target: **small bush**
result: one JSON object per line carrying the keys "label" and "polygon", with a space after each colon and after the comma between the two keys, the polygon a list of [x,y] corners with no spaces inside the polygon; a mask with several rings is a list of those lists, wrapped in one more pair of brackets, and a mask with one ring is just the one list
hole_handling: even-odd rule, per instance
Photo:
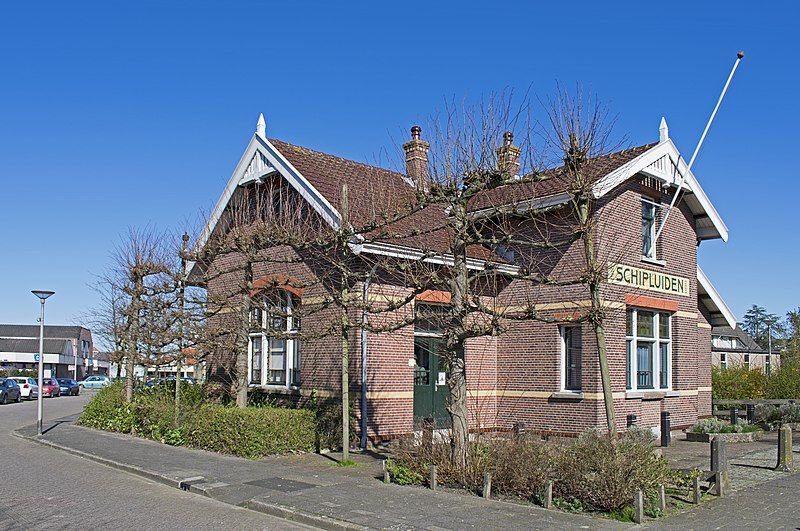
{"label": "small bush", "polygon": [[758,404],[755,408],[756,421],[768,424],[793,423],[800,423],[800,404],[787,404],[778,405],[770,404]]}
{"label": "small bush", "polygon": [[295,452],[309,452],[314,450],[315,430],[314,414],[310,410],[263,407],[236,408],[209,404],[202,406],[184,427],[183,434],[188,445],[208,450],[256,459],[267,455]]}
{"label": "small bush", "polygon": [[728,422],[715,418],[702,419],[691,428],[693,433],[711,434],[718,433],[746,433],[760,430],[758,426],[752,425],[743,420],[739,420],[736,425],[732,425]]}
{"label": "small bush", "polygon": [[712,367],[712,397],[716,400],[726,399],[743,400],[759,399],[764,398],[767,379],[759,367],[751,369],[743,365],[725,367]]}
{"label": "small bush", "polygon": [[387,459],[386,466],[392,481],[400,485],[421,485],[423,482],[423,475],[403,465],[397,463],[390,459]]}

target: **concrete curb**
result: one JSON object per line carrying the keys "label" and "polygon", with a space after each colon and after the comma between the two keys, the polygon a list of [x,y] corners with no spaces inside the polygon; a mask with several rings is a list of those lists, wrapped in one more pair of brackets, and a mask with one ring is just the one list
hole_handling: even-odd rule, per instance
{"label": "concrete curb", "polygon": [[[12,435],[16,437],[62,451],[126,472],[181,490],[204,496],[231,505],[221,500],[214,498],[210,491],[214,488],[223,484],[203,484],[205,478],[200,476],[182,479],[168,476],[147,470],[137,466],[125,464],[98,456],[35,436],[27,435],[17,430],[13,430]],[[240,504],[238,506],[287,520],[331,531],[354,530],[366,530],[370,528],[356,524],[291,508],[251,499]]]}

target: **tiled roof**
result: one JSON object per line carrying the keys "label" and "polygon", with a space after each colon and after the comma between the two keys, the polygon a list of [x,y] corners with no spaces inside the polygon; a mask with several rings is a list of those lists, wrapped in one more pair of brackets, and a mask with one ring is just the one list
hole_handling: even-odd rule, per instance
{"label": "tiled roof", "polygon": [[[569,178],[563,173],[563,166],[543,171],[541,180],[506,185],[477,196],[470,206],[470,210],[474,211],[502,205],[507,205],[536,198],[542,198],[566,192],[571,183]],[[652,143],[597,157],[589,160],[585,168],[586,176],[590,181],[596,181],[634,159],[658,144]]]}
{"label": "tiled roof", "polygon": [[[384,219],[416,204],[416,193],[401,173],[339,157],[274,139],[269,140],[280,152],[338,211],[341,207],[342,185],[347,185],[351,219],[356,227],[378,220]],[[383,242],[437,252],[448,252],[450,239],[444,205],[431,205],[383,228],[379,239]],[[510,184],[490,191],[475,198],[470,207],[472,211],[492,206],[554,195],[566,191],[569,183],[559,167],[545,172],[546,179],[533,183]],[[657,144],[648,144],[589,160],[587,171],[590,179],[599,179],[645,152]],[[470,257],[503,262],[501,258],[486,248],[474,246],[469,251]]]}
{"label": "tiled roof", "polygon": [[[356,227],[389,218],[406,209],[410,211],[417,202],[415,190],[408,184],[401,173],[324,153],[278,140],[269,140],[280,152],[328,201],[335,208],[340,209],[343,183],[347,185],[351,219]],[[446,252],[450,249],[446,217],[443,205],[430,205],[378,230],[381,234],[380,240],[387,243],[437,252]],[[489,250],[475,246],[468,251],[473,258],[503,261]]]}

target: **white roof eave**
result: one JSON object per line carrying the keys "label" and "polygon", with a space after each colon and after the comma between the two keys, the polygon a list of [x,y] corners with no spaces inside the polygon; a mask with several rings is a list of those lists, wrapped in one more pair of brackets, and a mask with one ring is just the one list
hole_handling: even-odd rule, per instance
{"label": "white roof eave", "polygon": [[718,312],[722,315],[728,325],[732,328],[736,328],[737,324],[736,319],[732,311],[727,305],[702,269],[698,265],[697,270],[698,292],[703,291],[709,298],[712,306],[709,310]]}

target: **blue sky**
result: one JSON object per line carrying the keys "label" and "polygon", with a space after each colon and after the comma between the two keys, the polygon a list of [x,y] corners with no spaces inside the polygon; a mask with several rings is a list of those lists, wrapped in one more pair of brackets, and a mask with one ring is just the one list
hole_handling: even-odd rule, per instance
{"label": "blue sky", "polygon": [[89,287],[107,265],[112,246],[129,226],[177,227],[214,203],[251,135],[259,112],[265,112],[268,135],[351,158],[372,161],[410,126],[441,108],[445,97],[472,98],[506,88],[547,97],[558,82],[569,87],[578,81],[599,95],[619,117],[616,130],[635,144],[657,140],[660,116],[667,116],[670,134],[688,159],[739,49],[747,54],[694,168],[704,188],[730,228],[730,242],[705,242],[700,249],[700,263],[739,318],[755,302],[778,314],[800,305],[797,271],[800,249],[796,227],[800,178],[796,169],[799,111],[797,99],[799,41],[796,24],[800,11],[796,3],[694,2],[574,2],[568,12],[560,2],[364,2],[120,2],[19,2],[5,5],[0,20],[0,198],[0,322],[34,323],[39,308],[29,289],[46,288],[58,291],[48,303],[48,323],[71,323],[96,300]]}

